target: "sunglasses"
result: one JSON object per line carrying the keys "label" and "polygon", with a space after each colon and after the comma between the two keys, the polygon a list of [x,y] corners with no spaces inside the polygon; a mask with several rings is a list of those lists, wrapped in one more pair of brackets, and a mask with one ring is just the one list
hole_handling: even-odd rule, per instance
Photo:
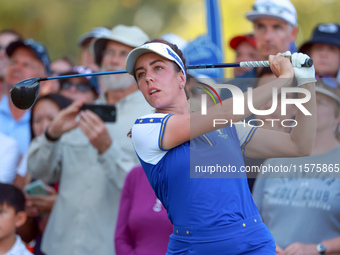
{"label": "sunglasses", "polygon": [[339,85],[337,79],[331,76],[323,75],[315,75],[316,79],[321,79],[322,83],[327,86],[331,88],[332,88],[336,89]]}
{"label": "sunglasses", "polygon": [[263,5],[259,4],[257,5],[253,5],[253,10],[256,11],[264,13],[269,12],[273,14],[280,14],[284,12],[288,12],[292,14],[293,14],[290,10],[281,6],[273,5],[274,4],[268,5]]}
{"label": "sunglasses", "polygon": [[89,85],[82,83],[63,82],[62,84],[61,82],[61,89],[63,89],[67,90],[71,89],[72,86],[75,86],[77,91],[82,92],[86,92],[91,90],[91,87]]}

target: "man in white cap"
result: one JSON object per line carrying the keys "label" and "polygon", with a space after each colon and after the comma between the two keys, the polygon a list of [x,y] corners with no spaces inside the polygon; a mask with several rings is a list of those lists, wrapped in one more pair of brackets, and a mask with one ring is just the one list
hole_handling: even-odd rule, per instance
{"label": "man in white cap", "polygon": [[277,54],[279,52],[284,52],[290,50],[291,43],[295,41],[298,32],[297,23],[297,14],[294,5],[288,0],[256,0],[253,6],[253,10],[246,13],[247,19],[253,22],[254,34],[257,44],[257,49],[259,53],[260,60],[268,60],[268,56]]}
{"label": "man in white cap", "polygon": [[[113,131],[115,139],[120,139],[120,143],[123,151],[129,155],[134,155],[135,153],[130,140],[126,138],[126,134],[128,133],[134,122],[133,116],[137,116],[140,113],[151,112],[151,107],[145,101],[139,90],[136,82],[132,76],[127,74],[120,74],[99,76],[100,96],[98,102],[105,104],[115,104],[117,109],[117,116],[118,120]],[[99,67],[101,71],[110,71],[125,70],[126,58],[130,51],[146,42],[150,38],[139,28],[135,26],[116,25],[111,31],[111,33],[95,39],[91,45],[95,62]]]}
{"label": "man in white cap", "polygon": [[[131,50],[149,40],[149,38],[142,30],[137,27],[130,27],[123,25],[118,25],[111,30],[111,33],[97,38],[93,40],[91,48],[92,48],[95,62],[99,67],[101,71],[111,71],[124,70],[126,58],[128,54]],[[132,93],[138,89],[136,82],[129,74],[119,74],[117,75],[108,75],[100,77],[100,87],[102,94],[106,99],[109,104],[114,104],[127,95]]]}
{"label": "man in white cap", "polygon": [[[297,13],[293,4],[288,0],[256,0],[251,11],[245,14],[247,19],[253,22],[254,34],[256,41],[256,48],[258,52],[259,60],[268,60],[269,55],[275,55],[280,52],[285,52],[291,50],[291,44],[295,41],[298,32],[297,21]],[[242,90],[243,92],[247,91],[248,87],[252,87],[255,82],[253,78],[257,78],[262,68],[255,68],[235,78],[250,78],[249,80],[241,79],[235,82]],[[229,90],[224,89],[221,93],[221,98],[224,99],[233,96]]]}
{"label": "man in white cap", "polygon": [[[130,139],[127,135],[139,115],[153,112],[151,107],[147,104],[133,79],[127,79],[131,75],[125,74],[123,75],[109,75],[104,81],[105,88],[101,87],[101,99],[96,103],[105,104],[115,104],[117,120],[111,124],[104,123],[96,114],[88,110],[81,111],[82,102],[76,102],[60,112],[47,129],[44,134],[32,142],[29,150],[28,169],[33,178],[40,178],[47,182],[60,182],[58,197],[53,209],[43,236],[42,249],[47,255],[72,254],[91,255],[95,254],[108,255],[115,254],[114,244],[113,240],[119,205],[121,191],[126,175],[135,165],[139,164]],[[118,25],[112,29],[110,34],[104,37],[98,38],[94,41],[95,60],[102,70],[124,70],[127,54],[135,47],[141,45],[150,39],[140,28]],[[80,114],[79,120],[74,118]]]}

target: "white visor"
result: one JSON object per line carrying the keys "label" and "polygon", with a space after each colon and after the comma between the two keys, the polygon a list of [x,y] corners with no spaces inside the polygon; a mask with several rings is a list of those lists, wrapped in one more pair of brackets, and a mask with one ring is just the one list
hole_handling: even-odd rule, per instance
{"label": "white visor", "polygon": [[157,54],[165,58],[174,62],[180,67],[184,74],[186,79],[186,74],[184,65],[181,59],[174,50],[173,50],[167,45],[163,43],[155,42],[151,43],[148,43],[141,46],[131,51],[127,57],[126,64],[126,69],[129,74],[134,75],[134,72],[135,64],[138,58],[142,55],[146,53],[152,52]]}

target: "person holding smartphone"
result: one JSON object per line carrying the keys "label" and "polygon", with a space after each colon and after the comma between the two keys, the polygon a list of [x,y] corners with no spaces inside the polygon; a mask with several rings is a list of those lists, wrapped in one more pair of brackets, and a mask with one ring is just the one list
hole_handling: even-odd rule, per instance
{"label": "person holding smartphone", "polygon": [[[126,75],[107,80],[114,84],[105,90],[100,83],[100,95],[95,104],[115,104],[117,111],[117,121],[113,123],[106,123],[96,114],[90,110],[81,110],[85,101],[76,101],[57,115],[43,134],[32,142],[29,149],[28,164],[28,172],[35,178],[40,178],[47,182],[60,182],[58,197],[45,230],[42,242],[42,251],[50,255],[69,254],[91,255],[95,254],[110,255],[115,254],[113,241],[120,196],[126,175],[138,162],[130,140],[127,135],[134,121],[141,113],[146,114],[152,111],[151,107],[146,103],[139,91],[135,81]],[[96,38],[101,42],[96,47],[100,66],[109,69],[124,69],[127,54],[136,47],[146,42],[149,38],[140,28],[118,25],[112,29],[110,35],[103,38]],[[114,97],[115,101],[110,100]]]}

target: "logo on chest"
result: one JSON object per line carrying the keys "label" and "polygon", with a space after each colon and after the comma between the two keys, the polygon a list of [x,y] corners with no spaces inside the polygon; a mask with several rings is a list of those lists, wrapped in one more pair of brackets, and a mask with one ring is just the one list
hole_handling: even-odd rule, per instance
{"label": "logo on chest", "polygon": [[227,139],[228,138],[228,134],[224,133],[224,130],[223,129],[219,129],[215,131],[218,133],[218,136],[224,139]]}

